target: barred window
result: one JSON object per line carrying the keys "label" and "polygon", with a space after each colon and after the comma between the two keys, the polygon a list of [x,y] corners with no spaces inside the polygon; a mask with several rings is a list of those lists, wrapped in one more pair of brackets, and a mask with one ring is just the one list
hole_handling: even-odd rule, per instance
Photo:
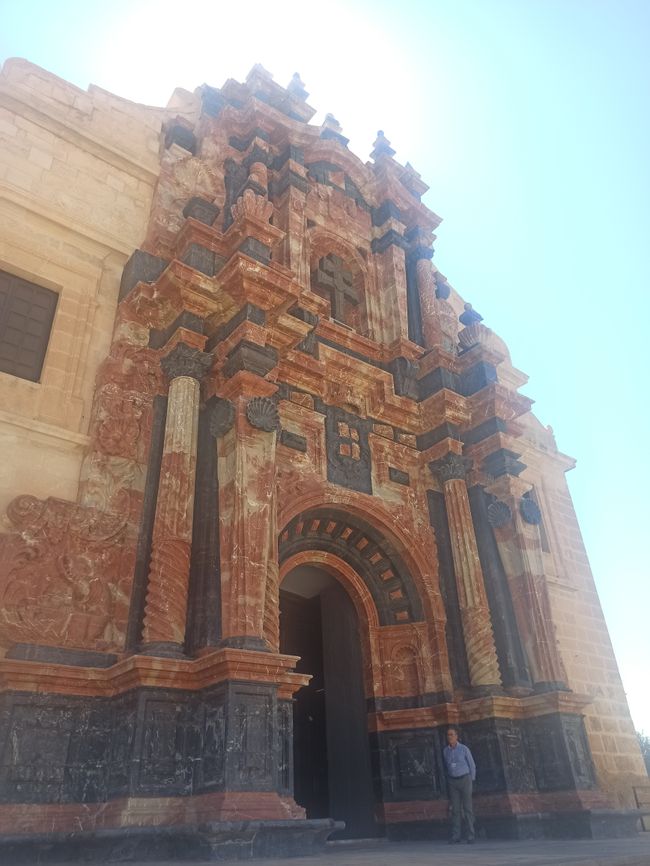
{"label": "barred window", "polygon": [[57,293],[0,270],[0,371],[35,382],[39,381],[50,334],[58,297]]}

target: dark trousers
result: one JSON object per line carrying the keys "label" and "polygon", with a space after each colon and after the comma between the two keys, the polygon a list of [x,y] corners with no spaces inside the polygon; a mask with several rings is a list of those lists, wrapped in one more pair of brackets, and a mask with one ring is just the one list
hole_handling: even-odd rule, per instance
{"label": "dark trousers", "polygon": [[459,840],[461,836],[461,809],[465,817],[468,839],[474,839],[474,819],[472,801],[472,781],[470,773],[458,778],[448,777],[447,782],[451,808],[452,840]]}

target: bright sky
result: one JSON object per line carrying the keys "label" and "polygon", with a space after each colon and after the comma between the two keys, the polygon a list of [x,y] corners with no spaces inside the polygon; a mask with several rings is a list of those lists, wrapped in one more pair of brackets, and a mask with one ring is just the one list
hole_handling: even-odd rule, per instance
{"label": "bright sky", "polygon": [[636,726],[650,733],[650,576],[644,539],[650,532],[648,441],[649,437],[648,282],[650,177],[648,99],[650,88],[650,2],[646,0],[355,0],[245,2],[156,0],[0,0],[0,60],[19,55],[84,88],[91,82],[134,101],[163,106],[177,85],[191,90],[204,82],[219,87],[228,77],[242,80],[257,61],[285,85],[298,70],[318,112],[315,122],[331,111],[339,120],[354,152],[366,160],[379,127],[385,131],[402,163],[410,161],[430,186],[424,202],[445,219],[438,232],[435,263],[509,345],[514,364],[531,376],[525,392],[536,400],[537,417],[553,426],[560,449],[579,459],[569,481]]}

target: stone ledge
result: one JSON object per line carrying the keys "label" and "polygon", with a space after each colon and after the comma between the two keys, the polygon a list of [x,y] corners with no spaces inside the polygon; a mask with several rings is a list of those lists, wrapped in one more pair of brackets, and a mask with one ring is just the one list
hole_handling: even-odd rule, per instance
{"label": "stone ledge", "polygon": [[87,862],[92,859],[92,863],[115,862],[158,862],[162,860],[197,861],[245,860],[262,857],[287,857],[322,853],[327,839],[332,832],[345,828],[344,822],[327,819],[303,820],[297,819],[272,821],[227,821],[175,827],[134,827],[73,833],[51,833],[26,836],[0,836],[0,860],[13,866],[31,866],[35,863]]}

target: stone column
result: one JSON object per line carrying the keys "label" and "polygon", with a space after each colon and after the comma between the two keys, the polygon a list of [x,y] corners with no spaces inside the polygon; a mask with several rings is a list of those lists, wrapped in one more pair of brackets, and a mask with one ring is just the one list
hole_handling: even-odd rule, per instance
{"label": "stone column", "polygon": [[488,508],[488,518],[492,526],[508,582],[521,641],[526,653],[532,681],[536,690],[566,689],[567,675],[558,650],[544,569],[539,528],[541,513],[536,502],[523,496],[531,485],[514,476],[502,476],[486,489],[498,498]]}
{"label": "stone column", "polygon": [[242,396],[237,399],[232,428],[218,440],[219,509],[220,535],[222,620],[222,645],[257,650],[278,650],[278,600],[279,596],[275,488],[275,459],[276,435],[280,425],[276,403],[268,397],[260,396],[249,398]]}
{"label": "stone column", "polygon": [[430,464],[430,468],[440,479],[443,489],[447,513],[463,632],[467,655],[471,686],[475,687],[500,686],[501,681],[491,619],[470,508],[465,478],[469,463],[468,459],[453,453],[449,453],[442,458]]}
{"label": "stone column", "polygon": [[212,357],[180,342],[162,361],[162,367],[170,380],[164,442],[153,532],[151,558],[145,606],[142,651],[150,654],[181,655],[185,639],[195,483],[197,438],[200,391],[200,380],[210,367]]}

